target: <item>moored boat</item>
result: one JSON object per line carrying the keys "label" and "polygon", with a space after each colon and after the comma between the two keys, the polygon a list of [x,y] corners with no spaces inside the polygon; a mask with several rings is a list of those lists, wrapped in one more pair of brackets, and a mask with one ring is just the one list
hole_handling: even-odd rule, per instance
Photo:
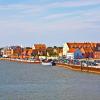
{"label": "moored boat", "polygon": [[42,65],[47,65],[52,66],[52,62],[42,62]]}
{"label": "moored boat", "polygon": [[55,66],[56,65],[55,61],[51,60],[42,60],[42,65],[46,65]]}

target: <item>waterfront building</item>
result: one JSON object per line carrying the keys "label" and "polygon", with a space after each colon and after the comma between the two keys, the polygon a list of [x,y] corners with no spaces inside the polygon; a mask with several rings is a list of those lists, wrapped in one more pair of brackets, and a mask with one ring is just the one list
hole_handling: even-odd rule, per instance
{"label": "waterfront building", "polygon": [[32,54],[33,51],[31,47],[25,47],[25,49],[24,47],[21,55],[21,58],[26,59],[27,59],[31,58]]}
{"label": "waterfront building", "polygon": [[100,43],[97,43],[94,53],[94,58],[96,59],[100,59]]}
{"label": "waterfront building", "polygon": [[10,47],[6,47],[1,50],[2,54],[3,57],[16,58],[20,57],[18,56],[21,55],[21,47],[19,46],[8,46]]}
{"label": "waterfront building", "polygon": [[33,55],[36,54],[34,55],[41,56],[46,55],[46,45],[44,44],[34,44],[32,48],[33,50]]}
{"label": "waterfront building", "polygon": [[53,51],[57,56],[62,57],[63,55],[63,47],[55,47],[54,46]]}
{"label": "waterfront building", "polygon": [[59,57],[62,57],[63,55],[63,47],[58,47],[58,53]]}
{"label": "waterfront building", "polygon": [[47,47],[46,52],[47,50],[47,56],[53,56],[53,47]]}
{"label": "waterfront building", "polygon": [[67,51],[67,55],[66,58],[69,59],[82,59],[83,57],[81,50],[77,48],[78,49],[72,48],[70,48],[68,52]]}
{"label": "waterfront building", "polygon": [[5,47],[1,50],[2,56],[3,57],[10,57],[13,53],[13,49],[12,51],[9,47]]}
{"label": "waterfront building", "polygon": [[0,48],[0,57],[2,57],[2,49],[4,48]]}
{"label": "waterfront building", "polygon": [[22,52],[22,48],[19,46],[11,46],[10,48],[13,52],[11,56],[11,58],[20,58]]}
{"label": "waterfront building", "polygon": [[[82,54],[82,56],[78,58],[81,58],[79,59],[84,58],[93,58],[94,48],[95,50],[96,44],[97,43],[91,43],[87,42],[81,43],[71,42],[67,42],[69,43],[64,43],[63,48],[63,54],[64,56],[68,56],[70,54],[68,54],[70,49],[79,49],[80,50],[80,54]],[[76,57],[75,56],[75,58],[76,58]]]}
{"label": "waterfront building", "polygon": [[62,57],[63,55],[63,47],[59,47],[53,46],[55,47],[48,47],[47,50],[47,56],[51,56]]}

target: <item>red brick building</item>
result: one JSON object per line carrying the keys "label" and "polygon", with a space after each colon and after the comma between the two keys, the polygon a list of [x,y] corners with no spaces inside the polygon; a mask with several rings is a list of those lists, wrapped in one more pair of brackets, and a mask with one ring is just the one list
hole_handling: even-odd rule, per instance
{"label": "red brick building", "polygon": [[94,56],[94,51],[96,47],[96,44],[98,43],[93,43],[87,42],[81,43],[71,42],[67,42],[69,43],[65,43],[63,47],[63,55],[65,55],[66,56],[69,51],[69,50],[74,49],[80,49],[80,51],[81,51],[83,56],[85,57],[83,58],[93,58]]}
{"label": "red brick building", "polygon": [[100,43],[97,43],[96,47],[94,51],[94,59],[100,59]]}
{"label": "red brick building", "polygon": [[40,56],[46,55],[46,45],[44,44],[34,44],[32,48],[33,50],[33,56],[34,54]]}

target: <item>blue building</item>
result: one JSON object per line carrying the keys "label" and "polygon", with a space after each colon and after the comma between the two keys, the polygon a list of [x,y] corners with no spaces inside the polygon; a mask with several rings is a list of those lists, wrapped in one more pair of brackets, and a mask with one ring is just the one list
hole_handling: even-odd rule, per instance
{"label": "blue building", "polygon": [[79,50],[81,49],[76,49],[74,53],[74,59],[80,59],[84,58],[84,57],[81,51]]}

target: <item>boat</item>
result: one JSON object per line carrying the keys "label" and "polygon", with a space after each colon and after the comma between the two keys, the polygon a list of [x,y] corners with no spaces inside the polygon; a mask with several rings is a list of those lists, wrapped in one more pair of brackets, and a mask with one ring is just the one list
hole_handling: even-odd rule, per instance
{"label": "boat", "polygon": [[43,65],[55,66],[56,65],[55,61],[49,60],[43,60],[42,62],[42,66]]}
{"label": "boat", "polygon": [[52,62],[42,62],[42,65],[52,66]]}

